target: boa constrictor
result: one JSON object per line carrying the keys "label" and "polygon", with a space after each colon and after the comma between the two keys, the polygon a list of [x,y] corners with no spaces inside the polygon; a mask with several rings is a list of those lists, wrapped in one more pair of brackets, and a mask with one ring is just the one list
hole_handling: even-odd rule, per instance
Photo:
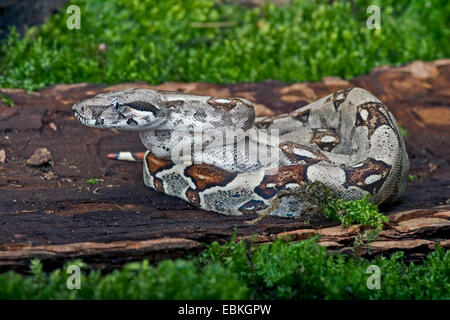
{"label": "boa constrictor", "polygon": [[[335,191],[339,197],[349,200],[362,199],[366,194],[374,204],[396,200],[405,190],[409,168],[409,162],[403,138],[395,119],[383,103],[366,90],[359,88],[344,89],[289,113],[256,119],[251,101],[241,98],[221,98],[136,88],[104,93],[74,104],[73,111],[78,120],[85,125],[100,128],[111,128],[139,131],[142,142],[147,149],[144,160],[143,176],[145,185],[164,193],[181,198],[200,208],[228,215],[238,215],[264,211],[281,190],[288,190],[309,182],[319,181]],[[284,217],[300,216],[306,204],[294,197],[283,197],[276,208],[269,214]],[[276,164],[261,161],[254,151],[262,147],[277,160]],[[230,130],[238,133],[231,141],[219,136]],[[175,162],[172,156],[181,150],[189,155]],[[278,133],[276,143],[267,138],[267,130]],[[203,133],[201,142],[185,138],[194,136],[199,132]]]}

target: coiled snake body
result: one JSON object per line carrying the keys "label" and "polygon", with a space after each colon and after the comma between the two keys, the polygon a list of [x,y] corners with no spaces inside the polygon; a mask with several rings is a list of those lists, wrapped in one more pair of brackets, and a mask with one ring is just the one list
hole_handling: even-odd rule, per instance
{"label": "coiled snake body", "polygon": [[[228,215],[238,215],[255,212],[261,213],[281,190],[291,189],[308,182],[319,181],[335,191],[339,197],[350,200],[362,199],[366,194],[374,204],[396,200],[405,190],[409,168],[409,162],[403,138],[395,119],[382,102],[364,89],[353,88],[342,90],[287,114],[255,119],[254,110],[250,101],[240,98],[220,98],[146,89],[133,89],[104,93],[77,103],[73,107],[74,113],[80,122],[88,126],[140,131],[141,140],[148,150],[145,155],[143,173],[145,185],[167,194],[181,198],[198,207]],[[293,197],[282,197],[277,207],[269,214],[284,217],[300,216],[305,203]],[[232,140],[225,135],[233,131]],[[260,155],[269,154],[269,161]],[[174,159],[174,155],[181,155],[180,159]]]}

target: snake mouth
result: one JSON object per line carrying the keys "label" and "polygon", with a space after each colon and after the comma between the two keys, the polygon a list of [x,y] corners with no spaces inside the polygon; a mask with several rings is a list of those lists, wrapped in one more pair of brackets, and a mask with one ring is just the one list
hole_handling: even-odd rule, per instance
{"label": "snake mouth", "polygon": [[77,118],[82,118],[81,114],[76,110],[73,110],[74,116]]}
{"label": "snake mouth", "polygon": [[77,119],[78,120],[81,122],[85,122],[87,119],[84,118],[77,110],[73,110],[74,115]]}
{"label": "snake mouth", "polygon": [[81,123],[87,126],[91,126],[92,124],[90,120],[91,119],[88,119],[81,115],[77,110],[73,110],[74,115],[80,123]]}

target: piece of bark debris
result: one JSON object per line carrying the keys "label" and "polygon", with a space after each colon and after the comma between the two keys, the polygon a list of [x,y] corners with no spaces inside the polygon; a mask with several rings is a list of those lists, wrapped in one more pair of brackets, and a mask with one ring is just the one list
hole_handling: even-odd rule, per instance
{"label": "piece of bark debris", "polygon": [[437,170],[437,165],[431,162],[429,164],[428,162],[428,166],[430,173],[431,173]]}
{"label": "piece of bark debris", "polygon": [[58,177],[55,172],[51,171],[44,173],[41,177],[41,179],[46,180],[54,180],[58,178]]}
{"label": "piece of bark debris", "polygon": [[40,149],[36,149],[29,159],[27,160],[26,164],[30,166],[40,166],[50,164],[52,160],[50,151],[46,148],[38,148]]}
{"label": "piece of bark debris", "polygon": [[0,152],[0,163],[2,163],[2,164],[6,162],[6,153],[4,149],[1,149]]}
{"label": "piece of bark debris", "polygon": [[51,129],[56,132],[58,130],[56,125],[52,122],[50,123],[49,124],[50,129]]}

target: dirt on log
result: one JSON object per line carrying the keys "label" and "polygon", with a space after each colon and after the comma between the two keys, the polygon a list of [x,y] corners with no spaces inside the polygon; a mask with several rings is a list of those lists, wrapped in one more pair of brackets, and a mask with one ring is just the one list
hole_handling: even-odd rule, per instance
{"label": "dirt on log", "polygon": [[31,93],[16,89],[0,89],[0,178],[0,270],[13,269],[22,271],[27,269],[30,258],[41,258],[46,266],[57,266],[68,259],[81,258],[91,265],[107,270],[132,260],[146,258],[152,261],[182,256],[202,249],[205,243],[228,240],[236,227],[238,236],[244,238],[258,233],[257,242],[269,242],[288,234],[296,241],[316,235],[321,235],[319,242],[334,252],[352,253],[362,227],[354,226],[344,229],[327,219],[318,217],[305,221],[269,217],[254,225],[243,224],[256,216],[229,217],[197,209],[183,201],[146,188],[142,180],[142,164],[108,160],[105,154],[122,150],[143,151],[138,133],[87,128],[77,122],[71,111],[73,103],[101,92],[134,87],[179,90],[184,92],[217,96],[239,96],[251,100],[255,105],[257,115],[269,115],[291,111],[340,89],[357,86],[367,89],[386,103],[399,122],[408,132],[406,142],[411,164],[411,174],[420,178],[411,182],[403,199],[398,205],[381,209],[389,215],[389,221],[378,239],[371,243],[370,253],[364,244],[357,251],[364,256],[402,250],[411,258],[420,258],[435,247],[438,240],[445,247],[449,247],[450,187],[450,59],[431,62],[416,61],[403,67],[383,67],[374,69],[369,75],[358,77],[348,81],[333,77],[324,78],[322,82],[288,84],[276,81],[222,85],[199,83],[168,83],[152,86],[142,83],[130,83],[111,86],[92,84],[60,84]]}

